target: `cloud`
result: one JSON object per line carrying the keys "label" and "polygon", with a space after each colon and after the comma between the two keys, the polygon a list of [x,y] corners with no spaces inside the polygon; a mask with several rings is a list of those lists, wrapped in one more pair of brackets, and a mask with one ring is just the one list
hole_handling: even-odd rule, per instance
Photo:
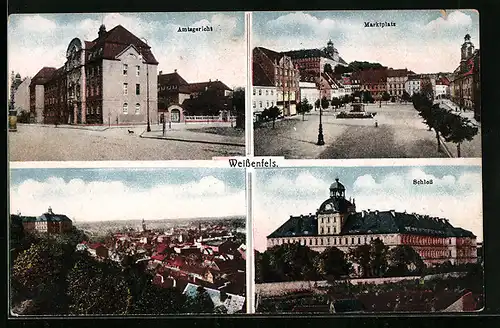
{"label": "cloud", "polygon": [[[354,197],[357,211],[370,209],[383,211],[394,210],[401,212],[424,214],[449,219],[451,224],[472,231],[481,241],[483,237],[482,198],[481,174],[464,172],[449,174],[439,177],[428,173],[425,168],[410,168],[404,172],[387,174],[379,176],[370,173],[356,176],[352,185],[346,185],[346,198]],[[323,180],[303,171],[296,177],[287,177],[281,173],[271,177],[268,173],[256,179],[253,216],[254,247],[259,251],[266,250],[266,237],[286,221],[292,215],[315,213],[322,202],[328,198],[328,184]],[[433,181],[433,185],[413,185],[413,179],[424,179]]]}
{"label": "cloud", "polygon": [[431,30],[450,29],[467,27],[472,25],[472,18],[468,15],[460,11],[454,11],[445,16],[447,18],[440,17],[428,23],[425,27],[425,29]]}
{"label": "cloud", "polygon": [[79,179],[66,180],[56,177],[50,177],[44,181],[26,180],[20,184],[11,188],[10,197],[10,206],[12,213],[18,210],[27,215],[40,215],[51,205],[55,212],[65,214],[80,221],[112,220],[149,218],[150,219],[204,217],[219,217],[231,215],[243,215],[245,211],[245,192],[228,187],[225,182],[212,176],[206,176],[198,180],[180,184],[160,184],[148,189],[134,188],[126,185],[121,181],[86,181]]}
{"label": "cloud", "polygon": [[45,33],[50,32],[56,29],[57,25],[54,21],[43,17],[39,15],[27,15],[21,18],[20,24],[21,28],[31,33]]}
{"label": "cloud", "polygon": [[[100,25],[104,23],[108,31],[119,24],[138,37],[146,39],[159,63],[158,70],[167,73],[177,69],[180,75],[190,83],[219,79],[230,87],[245,85],[246,55],[242,20],[245,16],[241,13],[237,14],[227,13],[206,13],[206,17],[198,13],[180,15],[166,14],[146,14],[142,15],[115,13],[94,15],[68,15],[67,23],[58,22],[55,29],[40,29],[37,38],[33,38],[31,32],[22,27],[28,22],[40,19],[55,23],[56,19],[50,20],[37,15],[27,15],[21,18],[14,17],[9,24],[9,69],[18,72],[23,76],[33,76],[44,66],[61,67],[64,63],[66,50],[69,43],[75,37],[90,41],[97,38]],[[213,32],[182,33],[177,32],[179,27],[212,26]]]}

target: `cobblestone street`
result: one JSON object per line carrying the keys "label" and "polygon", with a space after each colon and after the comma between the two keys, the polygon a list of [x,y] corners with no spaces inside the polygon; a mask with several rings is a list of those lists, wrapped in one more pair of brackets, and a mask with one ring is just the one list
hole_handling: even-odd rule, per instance
{"label": "cobblestone street", "polygon": [[[367,112],[378,112],[374,119],[336,119],[333,108],[323,113],[323,125],[325,146],[316,146],[319,120],[319,111],[314,111],[305,116],[305,121],[299,116],[285,119],[276,123],[276,128],[272,130],[272,123],[268,122],[254,131],[255,146],[254,150],[256,156],[284,156],[291,159],[305,158],[310,159],[319,158],[326,159],[349,158],[425,158],[448,157],[447,153],[437,151],[437,142],[434,131],[428,131],[427,127],[411,104],[383,104],[380,109],[378,104],[371,104],[365,107]],[[481,151],[480,133],[473,141],[464,143],[461,147],[463,157],[480,157]],[[456,156],[456,144],[446,144],[452,156]],[[379,127],[374,127],[376,121]]]}
{"label": "cobblestone street", "polygon": [[[240,146],[217,144],[141,138],[140,136],[145,130],[146,126],[124,127],[117,127],[106,129],[88,128],[76,128],[18,124],[18,132],[9,132],[9,161],[83,161],[106,160],[209,160],[213,157],[240,156],[244,154],[245,148]],[[158,127],[154,126],[152,130],[158,132]],[[129,134],[128,130],[135,131]]]}

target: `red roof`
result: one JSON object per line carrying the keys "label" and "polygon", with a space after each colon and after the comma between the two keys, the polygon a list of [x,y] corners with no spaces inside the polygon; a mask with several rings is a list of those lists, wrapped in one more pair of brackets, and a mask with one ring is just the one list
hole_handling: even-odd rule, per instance
{"label": "red roof", "polygon": [[131,45],[132,45],[145,57],[147,64],[157,65],[158,63],[151,51],[151,48],[146,43],[126,29],[122,25],[118,25],[105,33],[91,42],[85,40],[85,44],[89,53],[94,53],[96,54],[95,58],[113,59]]}
{"label": "red roof", "polygon": [[99,247],[103,247],[105,246],[101,243],[93,243],[95,244],[91,244],[88,246],[92,249],[97,249]]}
{"label": "red roof", "polygon": [[56,68],[52,67],[43,67],[31,80],[30,86],[31,85],[42,85],[49,81],[56,70]]}
{"label": "red roof", "polygon": [[152,256],[151,255],[151,259],[155,260],[162,261],[164,260],[166,256],[164,255],[157,254]]}

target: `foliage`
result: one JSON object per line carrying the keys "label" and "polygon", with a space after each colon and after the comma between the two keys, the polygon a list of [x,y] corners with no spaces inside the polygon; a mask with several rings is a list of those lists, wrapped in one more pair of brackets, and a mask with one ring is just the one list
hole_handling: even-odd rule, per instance
{"label": "foliage", "polygon": [[403,90],[403,92],[401,98],[403,102],[407,102],[411,101],[412,98],[406,90]]}
{"label": "foliage", "polygon": [[71,314],[126,314],[130,305],[128,301],[129,297],[129,291],[125,277],[121,269],[115,264],[109,261],[105,262],[99,262],[93,259],[86,253],[77,253],[77,258],[73,267],[70,271],[67,278],[68,284],[68,294],[70,298],[70,302],[69,309]]}
{"label": "foliage", "polygon": [[360,266],[361,272],[362,277],[369,277],[371,269],[370,264],[370,254],[371,250],[370,245],[365,244],[349,250],[349,255],[352,261]]}
{"label": "foliage", "polygon": [[344,253],[336,247],[327,247],[317,258],[316,267],[319,274],[325,277],[330,277],[334,279],[340,279],[341,277],[349,275],[352,269],[352,265],[348,262],[346,257]]}
{"label": "foliage", "polygon": [[392,96],[390,100],[393,104],[395,101],[396,101],[394,96]]}
{"label": "foliage", "polygon": [[442,134],[444,139],[448,142],[452,142],[457,144],[458,157],[460,157],[460,145],[465,141],[470,141],[477,135],[479,130],[477,126],[471,122],[468,118],[449,112],[446,112],[444,119],[443,126],[440,130]]}
{"label": "foliage", "polygon": [[335,108],[337,108],[341,106],[342,102],[342,100],[336,97],[333,97],[331,101],[331,106]]}
{"label": "foliage", "polygon": [[425,265],[419,254],[410,246],[406,245],[399,245],[392,249],[389,254],[390,263],[390,267],[386,275],[389,276],[403,276],[415,274],[420,275],[425,268]]}
{"label": "foliage", "polygon": [[380,69],[385,67],[379,63],[372,63],[364,61],[362,62],[358,61],[354,61],[350,63],[349,62],[349,67],[356,71],[362,70],[375,69]]}
{"label": "foliage", "polygon": [[434,95],[432,83],[430,79],[426,78],[421,81],[421,85],[420,92],[422,96],[423,96],[432,102],[434,98]]}
{"label": "foliage", "polygon": [[133,313],[140,314],[151,314],[155,315],[168,314],[177,314],[185,312],[187,298],[180,290],[173,288],[161,288],[153,285],[149,279],[148,283],[142,290],[142,292],[139,298],[134,304],[133,309]]}
{"label": "foliage", "polygon": [[366,90],[361,93],[362,102],[365,103],[373,103],[375,100],[372,95],[370,91]]}
{"label": "foliage", "polygon": [[315,268],[316,259],[318,253],[305,246],[295,243],[291,244],[286,244],[275,246],[256,256],[256,280],[263,282],[275,282],[284,281],[307,280],[315,279],[318,275]]}
{"label": "foliage", "polygon": [[193,297],[188,297],[187,302],[187,306],[188,312],[193,313],[214,313],[214,304],[209,295],[207,291],[201,285],[197,289],[197,294]]}
{"label": "foliage", "polygon": [[387,268],[387,260],[388,248],[378,237],[370,242],[370,244],[364,244],[350,250],[349,254],[352,261],[360,266],[361,272],[362,277],[381,277],[385,272]]}
{"label": "foliage", "polygon": [[245,122],[245,90],[242,88],[237,88],[233,91],[232,100],[232,105],[236,113],[235,112],[236,118],[236,128],[244,128]]}
{"label": "foliage", "polygon": [[304,118],[305,114],[310,112],[312,110],[313,106],[310,104],[309,103],[307,99],[303,99],[302,101],[297,104],[296,109],[298,114],[302,114],[304,121]]}
{"label": "foliage", "polygon": [[321,100],[321,107],[324,109],[328,108],[330,104],[330,101],[324,96]]}
{"label": "foliage", "polygon": [[387,91],[383,91],[385,92],[382,95],[382,100],[387,102],[388,101],[389,101],[391,97],[389,93]]}
{"label": "foliage", "polygon": [[315,102],[314,107],[316,108],[320,108],[320,99],[317,99]]}
{"label": "foliage", "polygon": [[17,122],[20,123],[30,123],[30,112],[25,110],[21,110],[17,115]]}
{"label": "foliage", "polygon": [[225,110],[225,109],[229,110],[229,103],[228,98],[219,94],[219,91],[214,88],[208,88],[195,97],[186,100],[185,111],[190,115],[204,115],[215,116],[219,115],[220,111]]}
{"label": "foliage", "polygon": [[281,115],[281,110],[276,106],[272,106],[274,107],[267,108],[263,110],[261,115],[266,118],[270,120],[272,120],[273,124],[272,127],[275,128],[275,122],[277,118]]}

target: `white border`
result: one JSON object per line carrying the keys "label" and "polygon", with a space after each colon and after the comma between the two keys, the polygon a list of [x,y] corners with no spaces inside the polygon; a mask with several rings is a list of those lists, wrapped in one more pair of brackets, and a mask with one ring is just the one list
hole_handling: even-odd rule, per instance
{"label": "white border", "polygon": [[245,102],[245,113],[246,149],[246,156],[254,156],[254,150],[253,143],[254,139],[253,122],[253,114],[252,99],[253,91],[252,70],[252,37],[251,39],[252,31],[252,12],[245,12],[245,24],[246,46],[246,54],[247,58],[246,65],[246,79]]}

